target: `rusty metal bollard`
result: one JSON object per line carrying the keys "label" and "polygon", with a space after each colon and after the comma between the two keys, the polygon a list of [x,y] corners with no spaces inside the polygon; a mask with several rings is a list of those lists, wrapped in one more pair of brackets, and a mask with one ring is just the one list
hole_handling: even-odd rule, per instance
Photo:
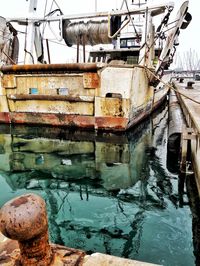
{"label": "rusty metal bollard", "polygon": [[10,239],[17,240],[19,244],[20,252],[20,258],[19,258],[21,265],[33,265],[37,266],[42,265],[44,266],[49,265],[52,259],[52,253],[48,238],[48,224],[46,210],[46,206],[45,202],[42,198],[37,195],[33,194],[28,194],[23,196],[18,197],[8,202],[1,208],[0,213],[0,229],[3,234]]}
{"label": "rusty metal bollard", "polygon": [[71,266],[77,266],[82,265],[85,255],[86,255],[84,251],[62,246],[57,244],[49,243],[48,234],[48,224],[45,201],[40,196],[33,194],[27,194],[15,198],[7,202],[0,210],[0,231],[8,238],[13,239],[11,240],[7,239],[6,241],[0,242],[0,264],[10,266],[14,266],[18,265],[25,266],[62,266],[66,265]]}

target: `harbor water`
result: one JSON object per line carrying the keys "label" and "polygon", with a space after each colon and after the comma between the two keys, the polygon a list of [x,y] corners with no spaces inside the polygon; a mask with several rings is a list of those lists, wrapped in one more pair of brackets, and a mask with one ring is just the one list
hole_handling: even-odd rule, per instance
{"label": "harbor water", "polygon": [[[63,128],[32,127],[0,125],[0,206],[13,197],[32,192],[42,196],[47,204],[49,224],[49,233],[52,242],[84,250],[89,254],[96,252],[106,253],[122,257],[170,266],[187,266],[198,265],[198,214],[196,201],[192,198],[194,193],[191,188],[192,178],[184,185],[176,170],[172,171],[172,165],[176,163],[169,160],[167,152],[167,136],[168,114],[167,108],[163,108],[160,112],[144,122],[131,131],[124,134],[101,133],[69,131]],[[170,170],[166,167],[170,163]]]}

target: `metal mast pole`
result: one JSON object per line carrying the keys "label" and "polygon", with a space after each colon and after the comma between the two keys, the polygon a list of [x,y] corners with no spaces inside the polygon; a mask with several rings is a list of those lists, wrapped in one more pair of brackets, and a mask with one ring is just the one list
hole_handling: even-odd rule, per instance
{"label": "metal mast pole", "polygon": [[95,12],[97,12],[97,0],[95,0]]}
{"label": "metal mast pole", "polygon": [[[28,24],[27,29],[27,36],[25,36],[26,40],[25,41],[25,60],[24,58],[25,64],[32,64],[34,63],[33,56],[34,43],[35,33],[35,29],[36,27],[34,21],[31,20],[31,21],[27,19]],[[34,17],[37,11],[37,1],[39,0],[30,0],[29,11],[28,17]]]}

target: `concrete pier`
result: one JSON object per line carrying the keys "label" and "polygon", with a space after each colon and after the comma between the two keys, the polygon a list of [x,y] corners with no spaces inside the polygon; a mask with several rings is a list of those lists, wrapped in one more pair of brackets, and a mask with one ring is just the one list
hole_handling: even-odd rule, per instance
{"label": "concrete pier", "polygon": [[199,193],[200,195],[200,81],[189,80],[185,79],[183,83],[177,81],[174,83],[178,99],[185,117],[187,127],[183,129],[182,138],[182,168],[186,167],[186,159],[187,145],[189,141],[191,150],[191,157],[192,167],[194,172]]}

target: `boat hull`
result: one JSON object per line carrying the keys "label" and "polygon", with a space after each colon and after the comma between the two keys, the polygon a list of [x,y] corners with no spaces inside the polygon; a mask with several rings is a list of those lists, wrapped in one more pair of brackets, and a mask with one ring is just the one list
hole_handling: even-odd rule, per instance
{"label": "boat hull", "polygon": [[167,94],[167,88],[160,88],[157,92],[154,87],[149,85],[149,78],[145,70],[138,66],[111,66],[107,65],[99,68],[93,64],[85,67],[76,64],[72,66],[66,65],[52,67],[44,66],[33,66],[5,67],[2,71],[0,95],[0,123],[43,125],[59,126],[71,128],[77,128],[89,130],[125,131],[134,126],[151,114],[163,101]]}
{"label": "boat hull", "polygon": [[[63,127],[72,128],[78,128],[86,130],[94,130],[121,131],[125,131],[133,127],[146,118],[152,113],[144,111],[138,117],[131,121],[126,118],[108,117],[91,117],[80,115],[57,114],[35,113],[32,112],[30,113],[0,112],[0,123],[13,124],[41,125],[46,125]],[[155,106],[153,110],[156,110],[163,102],[167,98],[164,96]]]}

